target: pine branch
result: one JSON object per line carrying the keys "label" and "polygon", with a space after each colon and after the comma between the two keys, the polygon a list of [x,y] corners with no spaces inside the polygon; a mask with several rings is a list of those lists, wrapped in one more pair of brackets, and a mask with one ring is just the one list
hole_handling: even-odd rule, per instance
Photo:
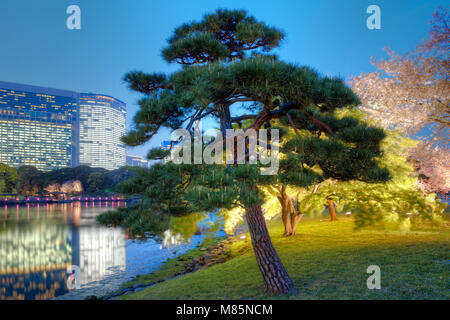
{"label": "pine branch", "polygon": [[333,136],[334,134],[330,127],[324,123],[313,116],[313,114],[306,110],[303,110],[303,114],[304,113],[319,127],[323,129],[327,132],[329,136]]}
{"label": "pine branch", "polygon": [[286,115],[290,123],[296,134],[299,139],[301,139],[301,137],[293,121],[292,120],[291,115],[290,117],[289,113],[286,113]]}

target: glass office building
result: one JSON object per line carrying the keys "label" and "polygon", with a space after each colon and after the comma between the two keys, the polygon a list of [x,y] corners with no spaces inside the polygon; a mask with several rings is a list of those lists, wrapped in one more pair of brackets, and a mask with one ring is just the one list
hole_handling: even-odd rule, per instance
{"label": "glass office building", "polygon": [[78,94],[74,92],[5,82],[0,82],[0,162],[17,168],[23,165],[31,165],[41,170],[47,171],[59,168],[78,165],[78,148],[77,144],[78,138],[77,133],[78,113],[77,106]]}
{"label": "glass office building", "polygon": [[0,82],[0,162],[17,168],[24,165],[31,165],[43,171],[47,171],[65,167],[74,167],[82,164],[112,170],[125,165],[125,146],[121,143],[120,138],[126,132],[126,105],[121,101],[109,96],[97,94],[90,94],[5,82]]}
{"label": "glass office building", "polygon": [[92,167],[101,167],[109,170],[113,170],[125,165],[126,158],[125,153],[125,145],[119,140],[126,132],[126,104],[119,100],[109,96],[96,94],[89,94],[81,93],[79,99],[79,107],[80,121],[79,126],[80,148],[79,153],[80,165],[88,165]]}

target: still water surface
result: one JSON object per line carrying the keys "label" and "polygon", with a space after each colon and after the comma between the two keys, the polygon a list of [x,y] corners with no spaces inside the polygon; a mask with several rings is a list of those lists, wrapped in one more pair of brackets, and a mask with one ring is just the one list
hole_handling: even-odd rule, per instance
{"label": "still water surface", "polygon": [[[207,238],[224,235],[214,215],[192,216],[177,220],[179,225],[172,230],[167,230],[162,236],[143,240],[128,239],[126,232],[121,228],[108,228],[97,224],[95,218],[100,213],[125,204],[111,201],[99,203],[77,203],[18,206],[3,206],[3,216],[0,223],[0,300],[11,299],[48,299],[56,297],[62,299],[81,299],[88,295],[103,295],[118,289],[122,283],[139,274],[151,272],[159,268],[164,261],[179,255],[200,244]],[[69,290],[67,286],[67,268],[73,265],[80,266],[80,289]],[[190,230],[183,234],[178,230]],[[198,230],[208,230],[202,233]]]}

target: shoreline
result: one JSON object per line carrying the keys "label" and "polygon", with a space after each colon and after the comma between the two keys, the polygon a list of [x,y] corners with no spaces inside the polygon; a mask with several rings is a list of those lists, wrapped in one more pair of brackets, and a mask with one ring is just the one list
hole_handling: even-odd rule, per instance
{"label": "shoreline", "polygon": [[[103,296],[86,296],[83,300],[115,300],[122,296],[132,293],[138,292],[142,290],[163,282],[175,279],[181,276],[195,272],[199,270],[205,269],[217,264],[223,263],[232,258],[229,254],[229,245],[241,240],[239,235],[228,236],[217,238],[215,244],[206,246],[202,244],[177,257],[168,260],[158,269],[150,273],[134,277],[130,280],[122,283],[121,289]],[[169,272],[169,276],[158,277],[158,273],[164,272],[166,268]]]}
{"label": "shoreline", "polygon": [[[114,300],[124,295],[137,292],[159,283],[174,279],[184,275],[208,268],[214,265],[226,262],[232,258],[228,247],[232,244],[247,239],[242,234],[247,231],[246,223],[242,223],[237,227],[232,235],[225,236],[216,238],[213,244],[207,245],[203,243],[179,256],[165,261],[159,269],[147,274],[135,276],[130,280],[122,283],[122,287],[119,290],[100,297],[94,296],[88,296],[83,299],[88,300]],[[165,269],[169,269],[169,275],[158,279],[157,272],[163,273]],[[154,280],[152,276],[156,276]],[[171,266],[172,263],[176,266]],[[129,287],[125,285],[130,284]]]}
{"label": "shoreline", "polygon": [[0,199],[0,206],[11,205],[18,205],[41,204],[60,204],[82,202],[82,203],[101,202],[130,202],[135,199],[127,199],[119,197],[77,197],[77,199],[58,200],[50,199],[45,198],[45,199],[39,197],[37,198],[23,198],[21,199],[17,198],[11,199],[13,198],[6,198]]}

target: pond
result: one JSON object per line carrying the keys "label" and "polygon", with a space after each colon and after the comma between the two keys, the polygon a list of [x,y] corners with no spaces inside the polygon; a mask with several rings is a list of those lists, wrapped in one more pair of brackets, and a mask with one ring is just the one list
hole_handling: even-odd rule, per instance
{"label": "pond", "polygon": [[[151,272],[157,269],[168,259],[178,256],[212,238],[225,235],[221,227],[221,221],[215,214],[201,215],[193,215],[176,219],[172,226],[163,235],[142,240],[128,239],[126,232],[123,228],[108,228],[97,224],[95,217],[102,212],[116,208],[125,203],[110,202],[82,203],[78,202],[61,204],[10,206],[4,206],[0,225],[0,300],[15,299],[37,300],[42,299],[81,299],[89,295],[101,296],[118,289],[122,283],[137,275]],[[79,267],[80,288],[70,290],[67,285],[68,268]]]}

